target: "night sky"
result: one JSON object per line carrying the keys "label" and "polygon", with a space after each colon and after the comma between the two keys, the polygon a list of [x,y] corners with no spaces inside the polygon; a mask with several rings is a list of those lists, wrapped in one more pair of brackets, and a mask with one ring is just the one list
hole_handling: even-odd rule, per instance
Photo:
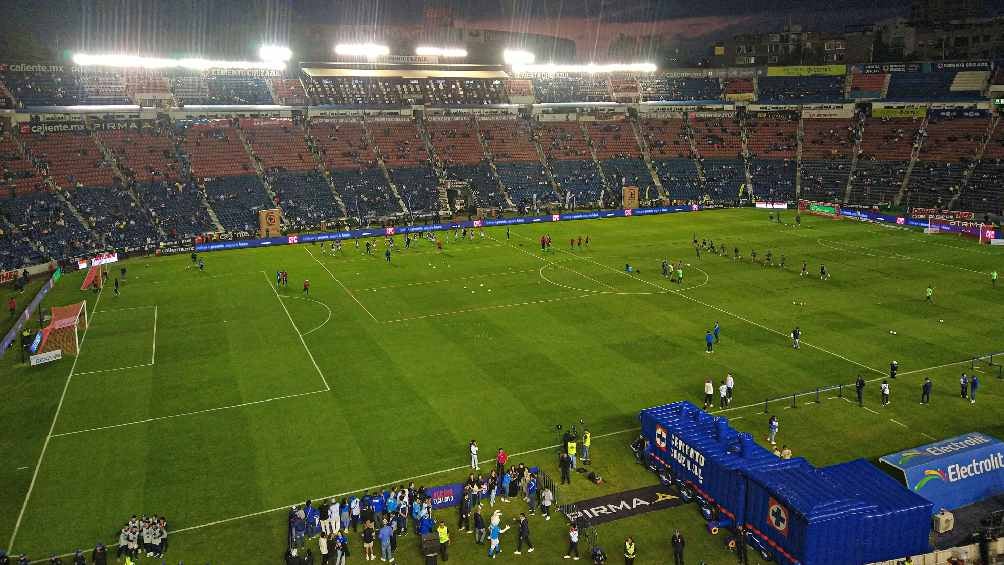
{"label": "night sky", "polygon": [[[665,35],[678,42],[707,45],[715,40],[742,32],[778,30],[788,22],[801,24],[804,29],[841,30],[845,25],[870,23],[909,14],[909,1],[893,2],[878,0],[701,0],[695,3],[666,0],[185,0],[4,0],[6,17],[0,20],[0,60],[18,59],[33,46],[47,49],[56,56],[75,50],[127,52],[164,55],[193,54],[223,58],[252,56],[261,42],[288,44],[297,23],[325,23],[335,25],[412,25],[420,23],[426,1],[451,7],[459,26],[551,34],[576,40],[579,60],[603,59],[608,45],[617,35]],[[985,0],[989,13],[1004,13],[1004,0]]]}

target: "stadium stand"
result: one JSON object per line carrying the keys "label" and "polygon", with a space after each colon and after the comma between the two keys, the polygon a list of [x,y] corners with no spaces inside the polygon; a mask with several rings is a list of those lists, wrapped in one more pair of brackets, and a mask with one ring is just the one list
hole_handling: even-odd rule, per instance
{"label": "stadium stand", "polygon": [[305,132],[301,127],[290,120],[246,120],[242,125],[245,136],[253,151],[254,156],[265,172],[306,171],[315,169],[317,164],[304,140]]}
{"label": "stadium stand", "polygon": [[140,129],[125,129],[99,130],[95,134],[99,142],[112,153],[123,175],[138,182],[148,183],[157,180],[170,180],[179,178],[180,172],[174,140],[170,136],[169,126],[157,125]]}
{"label": "stadium stand", "polygon": [[171,91],[179,105],[196,104],[209,104],[209,87],[203,76],[198,75],[182,75],[171,78]]}
{"label": "stadium stand", "polygon": [[179,131],[179,135],[182,139],[181,148],[187,157],[191,176],[201,178],[254,174],[254,169],[251,160],[241,140],[237,129],[231,127],[231,122],[224,120],[216,120],[211,122],[192,125]]}
{"label": "stadium stand", "polygon": [[914,142],[919,137],[922,120],[918,118],[878,118],[870,117],[864,122],[858,161],[853,176],[849,202],[853,204],[871,204],[892,202],[895,196],[899,193],[911,156]]}
{"label": "stadium stand", "polygon": [[544,121],[537,124],[537,134],[547,157],[555,179],[559,187],[572,195],[578,204],[599,202],[603,187],[601,174],[592,158],[588,143],[578,122],[560,122]]}
{"label": "stadium stand", "polygon": [[257,213],[259,210],[271,208],[272,204],[258,176],[250,175],[225,176],[210,179],[205,182],[204,189],[207,200],[215,212],[221,225],[228,231],[256,231],[258,223]]}
{"label": "stadium stand", "polygon": [[[313,120],[309,126],[308,145],[318,156],[326,169],[354,169],[374,167],[376,163],[376,158],[367,139],[365,126],[360,122],[348,120],[340,121],[325,121]],[[384,154],[384,159],[393,158],[393,153]],[[380,136],[379,127],[375,133],[375,137]]]}
{"label": "stadium stand", "polygon": [[9,93],[13,95],[18,107],[63,106],[79,105],[83,103],[84,92],[77,75],[61,70],[61,67],[56,67],[52,70],[22,71],[0,70],[0,78]]}
{"label": "stadium stand", "polygon": [[277,203],[282,210],[285,221],[290,228],[298,230],[319,227],[322,222],[329,222],[344,216],[325,177],[319,171],[299,172],[290,172],[282,171],[266,177],[276,196]]}
{"label": "stadium stand", "polygon": [[792,200],[795,195],[797,136],[799,116],[798,112],[760,112],[747,114],[746,127],[748,133],[747,138],[750,161],[750,177],[753,183],[753,192],[757,197],[778,201]]}
{"label": "stadium stand", "polygon": [[608,78],[598,75],[566,75],[566,76],[532,77],[533,81],[536,100],[541,103],[597,102],[612,101]]}
{"label": "stadium stand", "polygon": [[643,101],[684,101],[688,102],[701,101],[717,101],[721,99],[722,93],[722,88],[720,80],[716,78],[655,76],[650,76],[641,79],[642,97]]}
{"label": "stadium stand", "polygon": [[217,76],[211,75],[205,78],[208,90],[208,99],[207,104],[265,105],[274,104],[266,79],[223,75]]}
{"label": "stadium stand", "polygon": [[4,202],[0,199],[0,270],[13,270],[28,265],[37,264],[45,261],[45,257],[32,244],[33,237],[31,233],[17,229],[4,218]]}
{"label": "stadium stand", "polygon": [[804,118],[803,123],[803,135],[801,165],[801,195],[805,198],[834,202],[843,199],[850,173],[856,135],[855,121],[848,119],[838,119]]}
{"label": "stadium stand", "polygon": [[306,93],[312,105],[317,106],[401,107],[419,103],[423,96],[422,89],[418,80],[391,79],[364,77],[306,77],[304,84]]}
{"label": "stadium stand", "polygon": [[746,182],[745,166],[742,154],[742,136],[740,126],[733,112],[724,112],[719,115],[689,116],[689,125],[701,162],[705,177],[704,194],[716,200],[733,202],[738,195],[739,190]]}
{"label": "stadium stand", "polygon": [[964,210],[1001,214],[1004,209],[1004,191],[1001,187],[1001,180],[1004,176],[1004,129],[998,122],[987,144],[981,160],[970,175],[967,185],[961,195],[956,208]]}
{"label": "stadium stand", "polygon": [[638,186],[640,195],[644,200],[648,194],[653,197],[657,194],[651,175],[645,162],[631,123],[626,120],[592,121],[584,122],[587,133],[591,141],[596,157],[608,181],[608,186],[613,193],[612,197],[619,201],[621,197],[621,188],[625,186]]}
{"label": "stadium stand", "polygon": [[437,156],[448,179],[468,181],[470,190],[477,207],[502,209],[508,207],[506,197],[493,177],[490,164],[487,160],[484,149],[479,138],[478,126],[473,118],[458,120],[430,120],[426,122],[426,129]]}
{"label": "stadium stand", "polygon": [[532,138],[533,134],[527,122],[519,118],[483,120],[479,122],[480,134],[490,154],[501,182],[514,204],[526,206],[536,200],[540,202],[554,202],[558,200],[547,176]]}
{"label": "stadium stand", "polygon": [[109,71],[97,71],[89,70],[88,72],[80,73],[79,78],[80,84],[83,90],[82,103],[88,105],[115,105],[130,104],[125,76],[119,72]]}
{"label": "stadium stand", "polygon": [[154,224],[160,227],[169,239],[185,239],[213,231],[213,225],[208,213],[202,194],[194,182],[173,182],[155,181],[148,184],[136,184],[133,188],[140,200],[150,212]]}
{"label": "stadium stand", "polygon": [[166,77],[158,73],[138,70],[127,71],[124,75],[125,81],[125,94],[131,101],[136,102],[138,95],[143,94],[150,94],[157,95],[161,97],[170,96],[171,92],[169,82]]}
{"label": "stadium stand", "polygon": [[74,215],[65,202],[54,193],[45,191],[30,193],[19,197],[0,200],[0,210],[16,231],[26,235],[38,253],[45,260],[54,259],[60,260],[90,254],[100,247],[91,237],[91,233]]}
{"label": "stadium stand", "polygon": [[52,179],[59,186],[65,188],[76,186],[91,186],[108,187],[112,185],[114,173],[110,162],[104,158],[100,149],[88,132],[59,132],[52,133],[28,135],[23,138],[28,156],[37,168]]}
{"label": "stadium stand", "polygon": [[731,101],[742,100],[751,101],[755,99],[755,86],[752,78],[733,78],[724,81],[723,92],[723,97],[727,100],[733,100]]}
{"label": "stadium stand", "polygon": [[81,187],[66,192],[68,199],[84,218],[91,229],[109,246],[116,248],[150,248],[155,246],[160,236],[152,223],[146,209],[135,200],[129,190],[118,187],[107,188]]}
{"label": "stadium stand", "polygon": [[17,142],[11,135],[1,135],[0,140],[0,172],[2,176],[0,184],[0,198],[16,196],[42,189],[44,185],[44,179],[40,177],[31,162],[25,159]]}
{"label": "stadium stand", "polygon": [[851,73],[850,86],[848,94],[848,98],[854,100],[879,100],[885,98],[889,83],[890,75],[886,73]]}
{"label": "stadium stand", "polygon": [[906,202],[912,205],[931,207],[946,207],[959,192],[966,169],[972,163],[983,144],[989,124],[988,117],[974,118],[932,114],[922,134],[922,143],[907,185]]}
{"label": "stadium stand", "polygon": [[368,127],[374,142],[402,199],[412,213],[425,214],[438,210],[438,180],[434,171],[429,164],[429,157],[423,139],[414,121],[408,120],[368,122]]}
{"label": "stadium stand", "polygon": [[929,101],[962,100],[979,100],[985,98],[984,92],[989,73],[982,71],[933,71],[929,72],[900,72],[892,73],[886,98],[891,101]]}
{"label": "stadium stand", "polygon": [[302,84],[298,78],[277,78],[270,81],[271,91],[274,99],[276,103],[289,106],[306,106],[309,101]]}
{"label": "stadium stand", "polygon": [[480,106],[507,103],[508,97],[504,81],[500,79],[485,80],[477,79],[456,79],[430,78],[422,82],[425,106],[446,107]]}
{"label": "stadium stand", "polygon": [[768,76],[759,78],[757,83],[758,89],[758,101],[767,104],[797,104],[834,102],[843,100],[845,84],[843,75],[837,76]]}
{"label": "stadium stand", "polygon": [[399,214],[403,212],[397,200],[394,196],[382,171],[378,168],[365,168],[350,170],[335,170],[331,172],[332,179],[346,207],[346,213],[351,217],[365,221]]}

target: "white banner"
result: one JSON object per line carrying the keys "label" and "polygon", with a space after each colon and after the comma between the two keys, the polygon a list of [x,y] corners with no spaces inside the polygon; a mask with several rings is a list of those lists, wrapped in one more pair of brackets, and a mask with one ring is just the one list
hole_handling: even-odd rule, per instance
{"label": "white banner", "polygon": [[60,349],[29,356],[30,366],[34,366],[58,360],[62,357]]}

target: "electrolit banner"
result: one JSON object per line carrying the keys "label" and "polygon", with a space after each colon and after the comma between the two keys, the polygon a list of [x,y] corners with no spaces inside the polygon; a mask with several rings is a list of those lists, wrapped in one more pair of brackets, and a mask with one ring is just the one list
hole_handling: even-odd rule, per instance
{"label": "electrolit banner", "polygon": [[705,207],[693,205],[566,213],[541,216],[490,219],[408,226],[399,226],[380,228],[371,228],[339,232],[298,234],[260,239],[230,240],[196,243],[195,252],[205,252],[322,242],[326,241],[347,240],[366,237],[378,237],[459,229],[531,224],[535,223],[629,217],[683,212],[700,211]]}
{"label": "electrolit banner", "polygon": [[907,487],[933,503],[933,513],[943,509],[953,510],[1004,492],[1004,443],[994,437],[978,432],[973,432],[881,457],[880,461],[900,470],[903,474]]}

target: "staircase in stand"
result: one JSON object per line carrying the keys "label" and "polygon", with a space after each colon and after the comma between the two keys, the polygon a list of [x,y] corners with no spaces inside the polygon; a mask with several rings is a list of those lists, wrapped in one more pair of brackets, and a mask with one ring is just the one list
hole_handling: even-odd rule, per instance
{"label": "staircase in stand", "polygon": [[500,192],[504,197],[508,206],[514,210],[516,207],[508,191],[502,182],[492,155],[486,140],[482,136],[479,122],[475,119],[475,132],[483,150],[483,154],[488,163],[493,178],[497,185]]}
{"label": "staircase in stand", "polygon": [[592,139],[589,135],[588,130],[582,121],[576,121],[582,134],[586,140],[593,163],[599,173],[602,184],[604,188],[604,192],[607,194],[612,194],[610,183],[602,166],[596,155],[594,144]]}
{"label": "staircase in stand", "polygon": [[404,213],[408,213],[412,212],[407,207],[404,201],[400,195],[387,167],[383,159],[382,154],[376,145],[369,128],[367,121],[364,119],[360,122],[365,132],[367,144],[372,148],[378,164],[393,194],[399,205],[400,210]]}
{"label": "staircase in stand", "polygon": [[426,127],[425,126],[424,116],[415,116],[415,124],[428,154],[430,158],[429,161],[432,166],[438,180],[437,189],[437,200],[439,204],[439,209],[441,213],[451,214],[448,192],[445,184],[448,178],[444,163],[440,159]]}
{"label": "staircase in stand", "polygon": [[101,152],[104,158],[112,164],[113,171],[119,178],[130,197],[139,209],[143,210],[148,219],[161,238],[167,239],[167,235],[151,213],[143,204],[138,195],[130,185],[129,180],[122,170],[116,154],[105,146],[95,132],[91,132],[91,137]]}
{"label": "staircase in stand", "polygon": [[742,120],[740,124],[742,155],[744,167],[746,183],[746,193],[751,199],[755,197],[754,186],[750,169],[750,153],[748,147],[748,133],[745,120]]}
{"label": "staircase in stand", "polygon": [[636,122],[636,120],[629,117],[628,121],[630,124],[637,143],[642,152],[643,159],[661,198],[668,198],[668,194],[663,185],[656,168],[651,158],[651,153],[643,134],[642,134],[640,122]]}
{"label": "staircase in stand", "polygon": [[535,130],[532,139],[532,141],[544,170],[555,193],[561,201],[564,201],[565,194],[563,193],[561,188],[554,176],[547,158],[546,154],[540,144],[537,136]]}
{"label": "staircase in stand", "polygon": [[797,142],[796,157],[796,170],[795,187],[796,191],[795,196],[796,201],[800,198],[801,190],[802,166],[802,158],[804,138],[804,121],[800,113],[796,138]]}
{"label": "staircase in stand", "polygon": [[849,203],[857,166],[861,149],[860,149],[864,131],[864,117],[862,114],[859,119],[856,129],[856,133],[848,179],[846,184],[845,193],[842,202],[845,204]]}
{"label": "staircase in stand", "polygon": [[[924,142],[925,136],[920,135],[918,141],[913,144],[910,161],[908,165],[899,191],[894,200],[894,205],[899,206],[907,192],[909,183],[909,179],[916,164],[919,158],[920,152]],[[925,132],[929,122],[929,118],[926,114],[918,131]]]}

